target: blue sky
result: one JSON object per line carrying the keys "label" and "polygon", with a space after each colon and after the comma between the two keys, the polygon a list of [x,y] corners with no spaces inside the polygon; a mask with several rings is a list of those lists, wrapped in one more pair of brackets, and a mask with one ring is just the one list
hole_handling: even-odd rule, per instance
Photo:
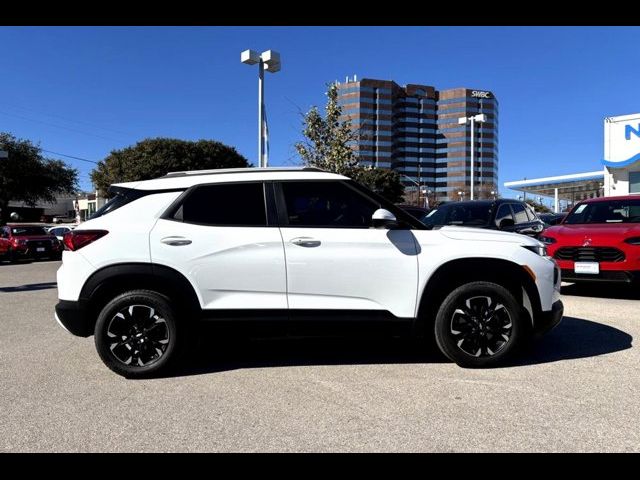
{"label": "blue sky", "polygon": [[[498,98],[500,121],[499,141],[500,183],[513,180],[596,170],[601,169],[603,117],[640,112],[639,80],[640,66],[640,28],[523,27],[38,27],[33,28],[1,27],[0,32],[0,129],[40,143],[43,149],[98,161],[112,151],[148,137],[165,136],[189,139],[211,138],[230,144],[255,163],[257,152],[257,68],[240,64],[240,51],[276,49],[282,56],[282,71],[266,77],[266,98],[269,117],[271,165],[295,164],[294,143],[301,138],[301,113],[314,105],[324,106],[326,83],[350,75],[394,80],[400,84],[423,83],[442,89],[462,86],[493,91]],[[81,187],[88,188],[92,164],[60,157],[80,170]],[[517,195],[500,187],[507,196]]]}

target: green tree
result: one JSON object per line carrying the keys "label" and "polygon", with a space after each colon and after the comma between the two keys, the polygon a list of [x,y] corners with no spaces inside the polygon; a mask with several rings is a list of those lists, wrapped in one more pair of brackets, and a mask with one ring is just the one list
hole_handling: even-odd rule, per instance
{"label": "green tree", "polygon": [[207,140],[190,141],[167,138],[152,138],[143,140],[132,146],[119,150],[112,151],[91,173],[91,178],[95,187],[106,193],[109,185],[115,183],[145,180],[163,176],[172,171],[195,170],[226,168],[242,168],[251,166],[247,159],[236,151],[236,149],[217,141]]}
{"label": "green tree", "polygon": [[0,149],[8,153],[8,158],[0,158],[0,224],[6,223],[10,214],[8,204],[10,200],[24,202],[28,205],[33,206],[39,201],[54,202],[57,194],[72,193],[77,190],[77,171],[59,160],[47,159],[43,157],[40,147],[25,139],[19,139],[9,133],[4,132],[0,134]]}
{"label": "green tree", "polygon": [[352,170],[350,174],[351,178],[364,185],[392,202],[397,203],[402,202],[404,198],[404,187],[401,182],[399,174],[393,170],[369,167],[360,167]]}
{"label": "green tree", "polygon": [[295,144],[296,150],[305,165],[317,167],[327,171],[349,176],[393,202],[401,201],[404,188],[397,173],[390,170],[367,167],[359,165],[357,156],[352,147],[362,136],[360,131],[353,129],[350,120],[341,121],[342,108],[338,103],[338,89],[336,83],[328,85],[327,100],[324,119],[315,105],[303,117],[303,133],[305,140]]}
{"label": "green tree", "polygon": [[532,199],[526,199],[526,201],[525,202],[533,208],[535,212],[540,213],[552,213],[552,210],[548,207],[540,203],[539,203]]}

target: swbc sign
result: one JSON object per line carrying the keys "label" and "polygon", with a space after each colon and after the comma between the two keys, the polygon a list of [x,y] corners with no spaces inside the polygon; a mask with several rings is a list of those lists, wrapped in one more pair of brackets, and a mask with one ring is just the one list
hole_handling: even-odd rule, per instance
{"label": "swbc sign", "polygon": [[477,98],[483,98],[487,99],[492,98],[491,93],[492,92],[484,91],[473,90],[471,93],[471,96]]}

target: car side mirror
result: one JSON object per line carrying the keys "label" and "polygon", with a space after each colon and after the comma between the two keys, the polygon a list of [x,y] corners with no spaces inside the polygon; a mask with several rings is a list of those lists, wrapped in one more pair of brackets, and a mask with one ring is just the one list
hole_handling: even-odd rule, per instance
{"label": "car side mirror", "polygon": [[500,228],[498,229],[503,229],[514,226],[515,224],[514,220],[513,219],[505,218],[501,220],[498,227]]}
{"label": "car side mirror", "polygon": [[373,213],[372,218],[372,223],[375,228],[391,228],[397,225],[397,220],[394,214],[385,209],[378,209]]}

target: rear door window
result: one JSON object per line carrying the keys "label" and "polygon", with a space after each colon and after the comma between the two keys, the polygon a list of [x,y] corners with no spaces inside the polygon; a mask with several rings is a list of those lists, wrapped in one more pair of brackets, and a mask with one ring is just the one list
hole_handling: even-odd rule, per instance
{"label": "rear door window", "polygon": [[506,219],[509,220],[513,220],[513,218],[511,210],[508,204],[501,204],[498,209],[495,220],[496,226],[500,226],[502,221]]}
{"label": "rear door window", "polygon": [[267,219],[264,189],[262,182],[247,183],[207,185],[197,187],[188,194],[173,216],[173,219],[189,223],[212,226],[267,226]]}

